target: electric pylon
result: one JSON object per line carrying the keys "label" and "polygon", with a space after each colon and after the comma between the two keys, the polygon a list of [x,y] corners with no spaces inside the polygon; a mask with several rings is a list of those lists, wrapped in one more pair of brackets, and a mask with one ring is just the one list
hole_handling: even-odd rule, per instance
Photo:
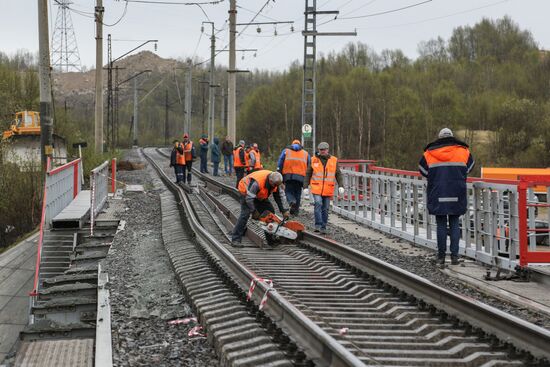
{"label": "electric pylon", "polygon": [[70,0],[56,0],[55,2],[58,7],[55,24],[52,37],[52,43],[51,64],[54,70],[60,72],[81,71],[81,63],[70,11]]}

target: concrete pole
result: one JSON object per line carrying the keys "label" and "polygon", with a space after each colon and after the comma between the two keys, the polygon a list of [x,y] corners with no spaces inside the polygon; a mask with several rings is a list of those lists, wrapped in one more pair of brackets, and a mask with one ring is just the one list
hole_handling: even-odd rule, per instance
{"label": "concrete pole", "polygon": [[215,110],[215,91],[214,87],[215,79],[214,72],[215,74],[215,44],[214,25],[212,22],[211,50],[210,69],[209,94],[209,99],[208,136],[210,143],[213,143],[214,130]]}
{"label": "concrete pole", "polygon": [[216,38],[214,35],[214,23],[212,23],[212,37],[210,37],[210,81],[208,91],[208,140],[212,145],[214,142],[214,129],[215,109],[214,109],[216,101],[214,93],[215,93],[214,84],[215,80],[214,75],[215,70],[216,48]]}
{"label": "concrete pole", "polygon": [[104,11],[103,4],[103,0],[96,0],[95,14],[96,30],[96,55],[95,86],[95,126],[94,130],[95,142],[95,153],[103,153],[103,80],[102,76],[103,62],[103,40],[102,36],[103,32],[103,15]]}
{"label": "concrete pole", "polygon": [[134,115],[133,122],[133,145],[136,146],[138,145],[138,137],[137,133],[138,123],[138,94],[137,81],[138,77],[134,78],[134,96],[133,117]]}
{"label": "concrete pole", "polygon": [[47,160],[47,156],[53,155],[53,131],[52,106],[52,97],[50,65],[49,39],[48,18],[48,4],[47,0],[38,0],[38,20],[39,42],[39,83],[40,105],[41,137],[41,154],[42,166],[45,170]]}
{"label": "concrete pole", "polygon": [[236,16],[237,12],[236,7],[236,0],[230,0],[229,20],[230,24],[229,33],[230,38],[229,47],[229,62],[228,85],[228,134],[235,145],[236,141]]}
{"label": "concrete pole", "polygon": [[184,133],[190,134],[190,129],[192,114],[192,62],[189,62],[186,81],[185,105],[186,114],[185,119]]}
{"label": "concrete pole", "polygon": [[225,89],[222,87],[220,88],[221,92],[221,109],[220,107],[221,112],[220,121],[220,125],[222,128],[226,127],[225,124]]}

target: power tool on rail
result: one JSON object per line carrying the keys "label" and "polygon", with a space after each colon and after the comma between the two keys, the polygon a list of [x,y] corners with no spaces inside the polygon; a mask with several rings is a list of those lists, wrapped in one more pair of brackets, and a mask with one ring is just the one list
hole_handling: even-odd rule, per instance
{"label": "power tool on rail", "polygon": [[266,211],[259,217],[260,227],[264,232],[268,245],[272,246],[285,240],[294,240],[302,238],[302,233],[305,229],[304,225],[296,221],[291,221],[285,218],[281,219],[275,214],[269,211]]}

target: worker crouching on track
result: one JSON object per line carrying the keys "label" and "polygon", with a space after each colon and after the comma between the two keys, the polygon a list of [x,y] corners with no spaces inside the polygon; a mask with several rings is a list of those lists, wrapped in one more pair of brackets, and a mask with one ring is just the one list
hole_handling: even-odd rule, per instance
{"label": "worker crouching on track", "polygon": [[277,170],[282,173],[285,190],[286,199],[290,207],[290,213],[293,215],[298,215],[301,202],[302,189],[306,174],[307,169],[310,165],[310,157],[307,151],[305,151],[301,145],[299,140],[294,140],[291,145],[284,149],[279,157]]}
{"label": "worker crouching on track", "polygon": [[238,189],[239,182],[244,176],[245,170],[247,166],[246,163],[247,162],[245,150],[245,140],[240,140],[238,145],[233,151],[233,157],[234,167],[236,175],[236,186]]}
{"label": "worker crouching on track", "polygon": [[337,158],[329,154],[329,144],[325,142],[321,142],[318,146],[318,151],[315,156],[311,159],[311,164],[307,171],[304,183],[304,194],[309,194],[308,186],[311,185],[311,191],[314,201],[315,232],[320,232],[326,235],[326,228],[328,221],[328,214],[330,201],[334,194],[336,183],[340,186],[338,190],[341,195],[345,194],[342,185],[342,179]]}
{"label": "worker crouching on track", "polygon": [[171,153],[170,162],[170,167],[174,167],[176,179],[176,183],[184,182],[184,171],[186,162],[185,161],[183,144],[181,144],[178,140],[174,140],[173,143],[174,145]]}
{"label": "worker crouching on track", "polygon": [[272,194],[280,212],[283,214],[284,218],[288,218],[290,214],[287,209],[284,208],[278,188],[282,183],[282,176],[280,173],[267,170],[261,170],[252,173],[243,178],[238,185],[239,192],[241,193],[241,212],[238,220],[232,232],[231,244],[235,247],[241,247],[242,238],[246,230],[248,220],[251,214],[253,219],[259,219],[261,214],[266,211],[275,212],[273,206],[269,200],[269,196]]}
{"label": "worker crouching on track", "polygon": [[447,247],[447,234],[450,234],[451,265],[458,265],[459,242],[460,238],[459,216],[465,214],[467,207],[467,187],[466,182],[468,173],[473,169],[475,163],[467,144],[456,139],[450,129],[444,128],[439,132],[438,139],[425,147],[423,155],[419,163],[419,172],[428,179],[427,187],[428,213],[436,216],[437,230],[437,243],[438,247],[437,262],[444,267]]}

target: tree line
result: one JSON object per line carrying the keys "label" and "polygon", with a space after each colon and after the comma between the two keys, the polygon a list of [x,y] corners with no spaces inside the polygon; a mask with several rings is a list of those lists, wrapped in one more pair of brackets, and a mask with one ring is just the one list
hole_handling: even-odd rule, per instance
{"label": "tree line", "polygon": [[[342,51],[320,57],[317,62],[317,141],[327,141],[333,147],[332,152],[340,157],[374,159],[384,166],[415,170],[424,145],[436,138],[437,132],[444,127],[452,128],[458,137],[470,144],[479,166],[504,166],[545,167],[550,165],[550,55],[539,49],[530,32],[523,30],[508,17],[496,20],[484,19],[475,25],[456,28],[447,41],[440,37],[418,44],[419,57],[415,60],[408,59],[401,50],[387,50],[377,53],[363,43],[350,43]],[[239,113],[239,135],[249,140],[256,140],[270,155],[275,155],[294,138],[300,137],[302,72],[301,64],[296,62],[286,71],[270,76],[269,81],[251,91],[245,99]]]}

